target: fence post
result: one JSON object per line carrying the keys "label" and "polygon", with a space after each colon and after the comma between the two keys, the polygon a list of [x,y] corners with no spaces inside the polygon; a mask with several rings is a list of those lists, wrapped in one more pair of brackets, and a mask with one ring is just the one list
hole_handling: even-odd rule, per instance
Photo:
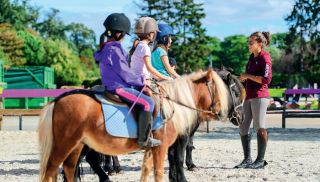
{"label": "fence post", "polygon": [[284,99],[284,102],[282,108],[283,106],[282,119],[282,128],[285,128],[286,126],[285,120],[286,114],[286,107],[287,103],[286,98],[287,100],[286,95],[286,94],[284,91],[284,97],[283,95]]}
{"label": "fence post", "polygon": [[19,130],[22,130],[22,115],[19,115]]}
{"label": "fence post", "polygon": [[207,121],[207,133],[209,133],[209,121]]}

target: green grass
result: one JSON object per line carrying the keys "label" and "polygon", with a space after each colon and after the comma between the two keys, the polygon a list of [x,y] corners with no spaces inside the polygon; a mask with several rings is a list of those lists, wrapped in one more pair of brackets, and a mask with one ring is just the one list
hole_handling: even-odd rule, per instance
{"label": "green grass", "polygon": [[283,97],[283,93],[284,93],[286,89],[285,88],[281,88],[279,89],[269,89],[270,96],[273,97],[281,97],[282,98]]}

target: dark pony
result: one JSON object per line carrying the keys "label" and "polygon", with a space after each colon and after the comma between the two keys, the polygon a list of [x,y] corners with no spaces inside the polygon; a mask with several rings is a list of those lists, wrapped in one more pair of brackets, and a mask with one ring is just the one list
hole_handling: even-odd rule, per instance
{"label": "dark pony", "polygon": [[[185,182],[187,181],[185,177],[183,167],[185,155],[186,153],[186,158],[185,162],[186,162],[187,169],[192,171],[197,166],[193,163],[192,156],[192,150],[194,149],[193,142],[193,137],[201,122],[197,122],[190,128],[190,132],[185,135],[178,137],[174,144],[170,147],[168,152],[169,168],[169,176],[170,182]],[[228,93],[229,97],[228,102],[229,107],[228,112],[228,117],[229,121],[238,126],[239,124],[243,122],[244,114],[242,104],[244,100],[245,96],[245,92],[242,84],[235,75],[231,75],[230,70],[228,70],[223,67],[221,70],[215,69],[218,74],[222,79],[226,85],[228,89]]]}

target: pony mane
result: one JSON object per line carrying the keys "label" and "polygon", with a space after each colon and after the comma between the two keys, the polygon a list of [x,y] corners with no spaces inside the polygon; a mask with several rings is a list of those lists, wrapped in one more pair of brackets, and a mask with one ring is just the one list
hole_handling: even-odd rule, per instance
{"label": "pony mane", "polygon": [[[186,75],[180,77],[173,80],[165,81],[159,83],[165,91],[165,93],[172,99],[180,102],[184,104],[193,108],[196,108],[195,102],[193,97],[193,93],[194,87],[193,81],[200,79],[206,76],[208,72],[199,71],[201,72],[196,72]],[[188,129],[197,121],[197,111],[178,104],[175,102],[165,99],[163,101],[163,110],[165,117],[172,120],[176,131],[179,135],[185,134]],[[216,72],[212,71],[212,76],[213,80],[216,85],[216,93],[218,96],[220,102],[221,112],[224,115],[228,112],[228,105],[227,90],[224,83],[221,79]]]}
{"label": "pony mane", "polygon": [[236,76],[231,74],[231,75],[234,79],[235,83],[237,84],[239,88],[241,93],[240,94],[240,100],[243,101],[244,101],[246,94],[245,89],[243,85],[240,81]]}

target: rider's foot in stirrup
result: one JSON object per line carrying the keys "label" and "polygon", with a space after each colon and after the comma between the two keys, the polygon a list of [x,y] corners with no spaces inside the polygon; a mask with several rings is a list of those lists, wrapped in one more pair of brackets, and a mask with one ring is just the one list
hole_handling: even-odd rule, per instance
{"label": "rider's foot in stirrup", "polygon": [[155,147],[161,145],[161,141],[150,137],[148,137],[148,139],[144,142],[140,142],[139,140],[138,144],[143,147]]}

